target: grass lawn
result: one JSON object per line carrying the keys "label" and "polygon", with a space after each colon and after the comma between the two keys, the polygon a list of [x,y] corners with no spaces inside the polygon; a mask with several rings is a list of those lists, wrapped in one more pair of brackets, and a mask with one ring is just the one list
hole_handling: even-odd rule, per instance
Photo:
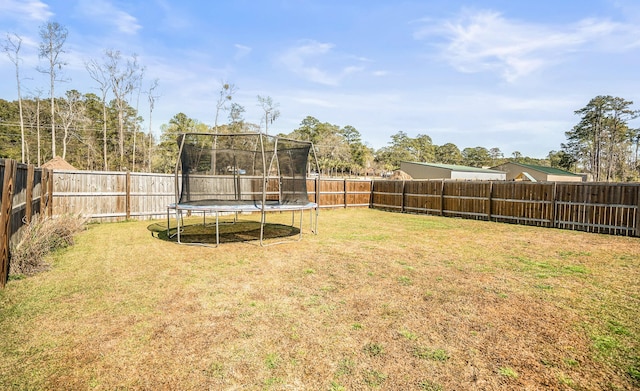
{"label": "grass lawn", "polygon": [[[429,216],[407,215],[366,209],[321,210],[318,236],[305,233],[303,241],[262,248],[252,243],[231,241],[214,248],[180,245],[150,236],[149,221],[91,225],[77,237],[75,245],[52,255],[52,270],[33,277],[10,281],[0,296],[0,389],[101,390],[125,389],[220,390],[507,390],[522,389],[628,390],[640,388],[640,239]],[[290,214],[269,215],[269,221],[289,221]]]}

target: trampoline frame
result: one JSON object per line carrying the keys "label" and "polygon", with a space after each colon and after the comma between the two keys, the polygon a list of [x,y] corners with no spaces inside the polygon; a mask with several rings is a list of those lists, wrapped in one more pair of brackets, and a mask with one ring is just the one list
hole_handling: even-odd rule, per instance
{"label": "trampoline frame", "polygon": [[[298,202],[282,203],[282,174],[277,152],[279,139],[307,145],[314,161],[316,172],[320,172],[314,146],[311,142],[290,139],[258,133],[181,133],[178,138],[179,146],[179,152],[175,170],[175,202],[167,205],[167,237],[176,237],[179,244],[217,247],[220,243],[220,223],[220,214],[235,214],[233,224],[242,224],[238,219],[238,214],[253,213],[260,213],[260,232],[259,243],[262,247],[272,245],[298,241],[302,240],[303,228],[303,214],[308,209],[310,218],[310,230],[315,236],[318,232],[318,220],[319,208],[317,202]],[[206,200],[180,203],[182,189],[180,181],[182,166],[182,157],[185,141],[188,135],[195,135],[199,137],[212,137],[214,142],[212,151],[216,151],[217,137],[256,137],[260,142],[260,153],[262,157],[262,177],[256,176],[247,176],[247,178],[262,180],[261,200],[237,200],[233,201],[217,200]],[[181,241],[181,234],[185,226],[183,215],[185,213],[203,213],[203,225],[207,224],[207,215],[215,215],[215,225],[216,239],[215,244]],[[299,212],[299,221],[297,239],[265,243],[264,229],[267,222],[266,214],[272,212],[292,212],[291,227],[295,227],[296,212]],[[267,200],[267,181],[278,179],[278,200]],[[274,140],[274,148],[271,160],[267,166],[264,142],[265,137]],[[176,233],[171,235],[170,220],[171,210],[174,214],[176,219]],[[233,171],[234,183],[239,180],[239,172]],[[275,165],[278,176],[269,175]],[[306,195],[306,177],[296,180],[304,180],[305,191]],[[308,166],[308,154],[305,163],[305,171]],[[212,174],[213,179],[218,176]]]}

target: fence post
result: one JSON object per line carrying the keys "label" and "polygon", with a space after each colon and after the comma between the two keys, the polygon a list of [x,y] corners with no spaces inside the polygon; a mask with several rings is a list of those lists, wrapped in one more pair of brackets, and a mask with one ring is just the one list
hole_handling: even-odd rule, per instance
{"label": "fence post", "polygon": [[401,213],[404,213],[405,211],[405,180],[402,180],[401,185],[402,183],[401,200]]}
{"label": "fence post", "polygon": [[347,198],[348,200],[347,191],[347,180],[345,179],[343,180],[344,198],[344,207],[346,210],[347,206]]}
{"label": "fence post", "polygon": [[131,195],[131,179],[130,172],[128,169],[126,172],[125,191],[126,195],[125,196],[126,220],[130,220]]}
{"label": "fence post", "polygon": [[10,254],[9,241],[10,243],[11,229],[12,206],[13,200],[14,184],[17,166],[15,161],[11,159],[4,159],[5,167],[2,188],[2,194],[0,208],[0,288],[4,288],[8,279]]}
{"label": "fence post", "polygon": [[52,217],[53,213],[52,214],[53,208],[53,199],[54,177],[54,172],[51,168],[46,171],[48,172],[47,193],[47,215],[50,219]]}
{"label": "fence post", "polygon": [[492,201],[493,185],[493,181],[490,181],[489,183],[488,202],[488,221],[491,221],[492,211]]}
{"label": "fence post", "polygon": [[635,235],[636,237],[640,237],[640,186],[636,186],[636,191],[637,199],[636,206],[637,204],[636,212],[635,225],[636,223],[635,230]]}
{"label": "fence post", "polygon": [[48,206],[48,199],[47,201],[48,193],[49,170],[43,168],[41,175],[41,180],[40,203],[40,207],[39,211],[40,215],[45,217]]}
{"label": "fence post", "polygon": [[27,168],[27,173],[26,196],[26,208],[25,213],[26,223],[30,224],[32,218],[33,210],[33,192],[35,171],[33,165],[29,164]]}
{"label": "fence post", "polygon": [[445,180],[443,179],[441,180],[440,199],[440,216],[443,216],[444,214],[444,198]]}
{"label": "fence post", "polygon": [[553,228],[557,228],[557,210],[556,212],[557,204],[557,182],[554,181],[553,185],[552,196],[551,220],[551,227]]}

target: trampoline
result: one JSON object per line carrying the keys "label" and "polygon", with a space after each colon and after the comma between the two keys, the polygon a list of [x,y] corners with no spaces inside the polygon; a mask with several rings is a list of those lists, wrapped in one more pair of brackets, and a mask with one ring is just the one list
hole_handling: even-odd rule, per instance
{"label": "trampoline", "polygon": [[[292,212],[291,226],[295,228],[297,212],[299,216],[299,232],[295,240],[301,240],[303,231],[303,215],[309,210],[310,231],[317,235],[318,204],[310,201],[307,191],[307,173],[312,169],[318,171],[317,161],[312,143],[258,133],[238,133],[232,134],[210,133],[183,133],[178,136],[179,154],[175,171],[175,202],[167,206],[167,236],[175,237],[180,244],[210,245],[206,243],[183,242],[181,236],[184,226],[184,214],[203,214],[202,224],[207,225],[207,216],[215,216],[215,239],[215,246],[220,245],[220,215],[233,215],[233,224],[242,224],[237,217],[244,213],[260,213],[260,229],[259,242],[261,246],[286,242],[282,241],[265,243],[264,232],[268,212]],[[177,227],[174,234],[170,234],[170,211],[174,212]]]}

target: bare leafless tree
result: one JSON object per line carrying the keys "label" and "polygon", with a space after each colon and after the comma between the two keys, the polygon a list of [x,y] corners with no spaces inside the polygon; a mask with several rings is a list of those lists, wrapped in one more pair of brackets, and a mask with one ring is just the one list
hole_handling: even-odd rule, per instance
{"label": "bare leafless tree", "polygon": [[36,89],[35,99],[36,101],[36,120],[37,142],[37,156],[38,166],[41,166],[42,163],[41,158],[41,139],[40,116],[40,105],[42,93],[42,90]]}
{"label": "bare leafless tree", "polygon": [[85,117],[84,114],[84,107],[81,94],[76,90],[71,90],[66,92],[65,99],[59,100],[57,111],[60,118],[63,131],[63,147],[62,158],[66,159],[67,150],[70,134],[70,129],[77,127],[82,123]]}
{"label": "bare leafless tree", "polygon": [[277,109],[279,105],[278,103],[274,103],[271,97],[267,96],[268,97],[263,97],[259,95],[257,97],[259,104],[263,110],[265,115],[264,119],[265,125],[265,134],[268,134],[268,125],[276,120],[280,116],[280,111]]}
{"label": "bare leafless tree", "polygon": [[22,42],[22,38],[14,33],[12,34],[7,34],[5,42],[2,49],[7,55],[12,63],[15,65],[15,72],[16,78],[18,99],[21,136],[21,162],[25,164],[25,135],[23,111],[22,103],[20,78],[19,67],[21,60],[19,54]]}
{"label": "bare leafless tree", "polygon": [[220,111],[225,111],[229,108],[228,103],[232,100],[233,96],[237,91],[237,87],[233,84],[231,84],[226,81],[222,81],[218,99],[216,103],[216,111],[214,125],[216,133],[218,129],[218,122]]}
{"label": "bare leafless tree", "polygon": [[110,81],[111,89],[115,98],[115,102],[118,113],[118,127],[119,135],[118,139],[119,151],[119,167],[121,170],[124,166],[124,141],[125,137],[124,120],[124,113],[127,107],[126,97],[132,92],[137,84],[137,80],[141,77],[141,69],[139,65],[135,54],[123,64],[123,59],[120,51],[114,50],[107,50],[105,53],[107,59],[106,68]]}
{"label": "bare leafless tree", "polygon": [[160,96],[154,95],[154,91],[158,86],[158,80],[156,77],[152,82],[147,93],[149,105],[149,118],[148,141],[148,172],[151,172],[152,152],[152,144],[153,140],[152,131],[152,115],[155,105],[156,99]]}
{"label": "bare leafless tree", "polygon": [[95,60],[91,60],[84,64],[91,78],[97,82],[99,87],[102,104],[102,122],[103,144],[102,148],[103,160],[103,168],[106,172],[108,168],[107,146],[108,144],[107,137],[107,103],[106,99],[108,93],[111,88],[110,79],[105,68],[107,67],[99,63]]}
{"label": "bare leafless tree", "polygon": [[[139,111],[139,105],[140,95],[142,92],[142,81],[144,73],[145,68],[141,67],[138,73],[138,76],[135,80],[134,84],[134,88],[131,92],[137,91],[136,98],[136,103],[135,112],[138,113]],[[132,163],[132,171],[136,171],[137,135],[140,129],[140,125],[138,120],[136,117],[135,125],[133,129],[133,140]]]}
{"label": "bare leafless tree", "polygon": [[56,81],[61,81],[58,77],[61,69],[66,63],[61,59],[60,55],[66,51],[62,50],[68,34],[67,29],[56,22],[50,22],[40,27],[40,36],[42,40],[39,47],[39,54],[40,58],[46,58],[48,62],[48,68],[38,68],[38,71],[49,74],[50,80],[50,100],[51,114],[52,146],[52,156],[56,157],[56,140],[55,117],[55,96],[54,87]]}

